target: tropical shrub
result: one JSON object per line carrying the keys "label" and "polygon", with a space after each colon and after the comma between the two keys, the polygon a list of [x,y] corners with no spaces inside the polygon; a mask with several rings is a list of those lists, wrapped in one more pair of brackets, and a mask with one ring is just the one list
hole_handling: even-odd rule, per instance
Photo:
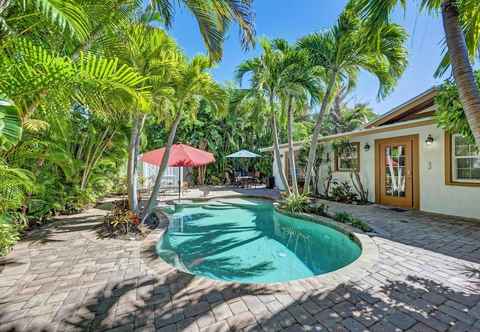
{"label": "tropical shrub", "polygon": [[281,207],[289,212],[296,213],[304,212],[308,212],[309,208],[310,198],[306,195],[301,194],[297,195],[293,194],[288,196],[281,202]]}
{"label": "tropical shrub", "polygon": [[351,182],[357,193],[359,198],[359,203],[365,204],[368,203],[368,199],[369,193],[368,189],[366,188],[361,179],[360,172],[359,172],[355,170],[350,172],[350,176]]}
{"label": "tropical shrub", "polygon": [[310,205],[307,212],[313,214],[323,216],[329,216],[328,213],[328,207],[327,205],[322,203],[323,204],[315,205]]}
{"label": "tropical shrub", "polygon": [[337,212],[334,217],[335,220],[341,223],[348,224],[365,232],[371,232],[372,230],[370,226],[361,220],[357,218],[346,212]]}
{"label": "tropical shrub", "polygon": [[0,187],[0,215],[4,214],[11,210],[13,211],[20,208],[22,205],[28,192],[33,190],[33,177],[31,173],[25,170],[10,167],[0,159],[0,180],[1,178]]}
{"label": "tropical shrub", "polygon": [[337,212],[334,217],[335,220],[342,223],[350,223],[352,219],[352,216],[346,212]]}
{"label": "tropical shrub", "polygon": [[6,255],[11,247],[20,239],[20,231],[19,226],[14,223],[5,216],[0,215],[0,256]]}
{"label": "tropical shrub", "polygon": [[352,186],[346,181],[343,182],[333,181],[333,184],[330,195],[332,199],[339,202],[348,203],[352,203],[352,202],[357,200],[358,195],[354,192]]}
{"label": "tropical shrub", "polygon": [[15,106],[8,103],[0,104],[0,151],[7,150],[17,143],[20,139],[22,135],[22,126],[20,116],[18,110]]}
{"label": "tropical shrub", "polygon": [[22,214],[18,212],[22,205],[28,192],[33,189],[33,179],[30,173],[24,170],[9,167],[0,159],[0,248],[0,256],[5,255],[14,244],[19,240],[21,232],[26,225],[26,221]]}
{"label": "tropical shrub", "polygon": [[208,181],[208,184],[216,186],[223,184],[224,180],[221,178],[217,176],[213,175],[211,175]]}
{"label": "tropical shrub", "polygon": [[371,232],[372,230],[367,224],[362,221],[358,219],[354,218],[351,223],[352,226],[361,230],[365,232]]}
{"label": "tropical shrub", "polygon": [[140,218],[128,209],[128,202],[124,200],[114,203],[111,212],[105,217],[103,225],[103,229],[106,235],[110,236],[115,237],[131,233],[141,233],[141,228],[139,228],[140,222]]}

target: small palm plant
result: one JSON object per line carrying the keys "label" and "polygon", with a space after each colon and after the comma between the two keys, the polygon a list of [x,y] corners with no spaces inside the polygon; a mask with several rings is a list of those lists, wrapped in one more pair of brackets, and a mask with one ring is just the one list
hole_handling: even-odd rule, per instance
{"label": "small palm plant", "polygon": [[306,212],[309,210],[309,206],[310,200],[308,196],[303,194],[291,194],[286,197],[281,203],[281,207],[289,212],[294,213],[299,213]]}

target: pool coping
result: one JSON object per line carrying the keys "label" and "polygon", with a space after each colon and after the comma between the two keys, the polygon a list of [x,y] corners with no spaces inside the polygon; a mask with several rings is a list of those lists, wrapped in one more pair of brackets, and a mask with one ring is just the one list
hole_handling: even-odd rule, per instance
{"label": "pool coping", "polygon": [[[359,281],[369,274],[375,271],[379,258],[379,253],[377,245],[370,236],[363,232],[348,225],[340,224],[331,219],[321,216],[304,213],[291,213],[280,210],[277,203],[269,197],[267,200],[273,201],[275,212],[320,224],[330,227],[347,235],[358,244],[359,244],[362,250],[360,256],[353,262],[337,270],[320,275],[306,278],[283,282],[273,283],[244,283],[216,280],[191,274],[185,271],[182,271],[169,264],[156,254],[155,247],[158,242],[167,230],[170,220],[166,213],[158,209],[155,212],[160,221],[159,226],[146,237],[143,241],[140,255],[147,267],[151,272],[163,275],[173,272],[181,272],[187,274],[192,277],[192,284],[206,284],[214,286],[229,287],[227,286],[236,287],[247,285],[250,287],[258,287],[264,290],[287,292],[299,292],[325,290],[329,290],[335,288],[344,283]],[[265,197],[253,197],[238,196],[234,197],[213,197],[209,199],[202,199],[201,202],[213,200],[217,200],[229,198],[250,198],[265,199]]]}

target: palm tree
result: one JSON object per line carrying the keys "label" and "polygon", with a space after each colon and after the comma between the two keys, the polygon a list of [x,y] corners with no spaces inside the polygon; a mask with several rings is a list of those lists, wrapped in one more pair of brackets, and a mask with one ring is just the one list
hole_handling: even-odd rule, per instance
{"label": "palm tree", "polygon": [[279,89],[283,103],[287,109],[287,120],[289,165],[293,194],[297,195],[299,194],[296,169],[294,148],[293,147],[293,139],[294,109],[304,109],[309,103],[312,107],[318,100],[322,90],[322,84],[319,78],[321,74],[321,68],[310,64],[307,52],[290,46],[287,41],[281,39],[277,39],[272,42],[275,49],[281,52],[284,58],[285,66],[284,71]]}
{"label": "palm tree", "polygon": [[[480,89],[476,84],[470,59],[478,56],[480,39],[479,29],[480,15],[480,2],[469,0],[422,0],[420,9],[432,12],[441,12],[447,48],[447,53],[436,73],[437,76],[443,74],[451,64],[454,77],[459,91],[460,99],[463,105],[465,114],[473,135],[478,146],[480,146]],[[380,2],[376,0],[359,0],[354,4],[359,6],[359,9],[373,30],[375,30],[387,22],[394,8],[399,4],[405,7],[405,0],[392,0]]]}
{"label": "palm tree", "polygon": [[407,35],[403,28],[394,24],[387,24],[382,26],[377,33],[378,37],[377,43],[367,43],[364,38],[366,27],[349,7],[339,17],[337,24],[328,31],[320,33],[314,33],[299,40],[298,46],[309,53],[312,64],[323,68],[326,85],[325,92],[316,121],[311,141],[307,165],[304,191],[308,193],[316,157],[318,138],[320,134],[323,118],[329,109],[331,100],[340,86],[348,86],[354,84],[360,71],[365,70],[378,78],[379,82],[378,98],[382,98],[390,92],[405,69],[407,64],[407,52],[404,45]]}
{"label": "palm tree", "polygon": [[280,177],[284,188],[290,195],[291,192],[282,164],[279,147],[279,137],[277,119],[278,106],[283,91],[285,91],[289,77],[288,68],[294,65],[298,59],[290,54],[288,55],[274,48],[271,42],[263,38],[260,42],[264,53],[259,57],[248,60],[238,66],[236,73],[236,77],[240,84],[244,75],[251,74],[250,82],[251,80],[250,96],[254,96],[268,101],[269,108],[272,127],[272,131],[274,152],[278,173]]}
{"label": "palm tree", "polygon": [[346,99],[350,91],[345,87],[341,87],[334,97],[332,109],[324,121],[324,125],[322,127],[322,134],[325,135],[335,134],[352,131],[361,128],[374,119],[376,115],[370,106],[364,103],[358,103],[349,108]]}
{"label": "palm tree", "polygon": [[[88,0],[84,1],[74,0],[61,1],[55,0],[8,1],[6,9],[0,6],[0,33],[2,29],[2,21],[16,23],[7,30],[12,36],[27,35],[32,36],[53,49],[75,61],[79,58],[81,53],[90,52],[116,57],[122,46],[122,39],[118,37],[119,31],[132,22],[139,21],[151,23],[156,20],[168,28],[173,24],[174,10],[177,6],[183,6],[191,12],[197,21],[205,44],[212,60],[217,61],[221,59],[224,38],[231,24],[236,22],[240,29],[242,44],[246,48],[254,44],[254,34],[252,4],[250,0],[235,1],[223,0],[196,0],[192,1],[152,0],[146,1],[118,0],[104,1]],[[49,26],[53,22],[65,32],[62,37],[61,43],[49,33]],[[32,103],[28,107],[32,113],[39,105],[40,101],[48,95],[48,91],[40,90]]]}
{"label": "palm tree", "polygon": [[133,115],[128,155],[127,180],[129,206],[133,212],[138,213],[137,181],[137,169],[136,165],[139,153],[140,141],[141,133],[148,113],[155,115],[157,110],[162,112],[161,108],[169,100],[169,96],[173,93],[170,85],[172,79],[177,73],[177,66],[183,61],[181,52],[173,39],[166,34],[163,30],[141,23],[129,25],[123,33],[124,49],[121,53],[125,54],[124,61],[129,64],[139,72],[145,78],[144,87],[148,87],[152,95],[146,106],[139,103],[129,103],[133,106],[132,115]]}
{"label": "palm tree", "polygon": [[178,73],[171,80],[170,85],[173,94],[169,97],[171,101],[171,107],[165,111],[164,117],[166,122],[170,122],[170,128],[165,150],[154,185],[149,199],[141,214],[144,222],[155,206],[163,175],[167,169],[171,148],[174,142],[178,126],[182,118],[187,115],[193,117],[198,110],[201,101],[207,102],[213,110],[218,113],[223,113],[226,109],[226,104],[227,96],[221,86],[219,86],[207,71],[212,67],[212,63],[210,59],[201,55],[194,57],[189,63],[178,64]]}

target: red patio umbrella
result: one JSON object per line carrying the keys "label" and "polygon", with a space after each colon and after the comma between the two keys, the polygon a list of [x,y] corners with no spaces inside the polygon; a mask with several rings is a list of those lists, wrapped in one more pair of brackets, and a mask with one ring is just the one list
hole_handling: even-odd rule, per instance
{"label": "red patio umbrella", "polygon": [[[214,154],[183,144],[174,144],[171,149],[168,164],[168,166],[175,167],[196,167],[206,165],[215,162]],[[163,158],[165,152],[165,148],[150,151],[143,154],[140,159],[144,162],[159,166]],[[181,190],[182,174],[180,174],[179,189],[179,199],[181,194]]]}

